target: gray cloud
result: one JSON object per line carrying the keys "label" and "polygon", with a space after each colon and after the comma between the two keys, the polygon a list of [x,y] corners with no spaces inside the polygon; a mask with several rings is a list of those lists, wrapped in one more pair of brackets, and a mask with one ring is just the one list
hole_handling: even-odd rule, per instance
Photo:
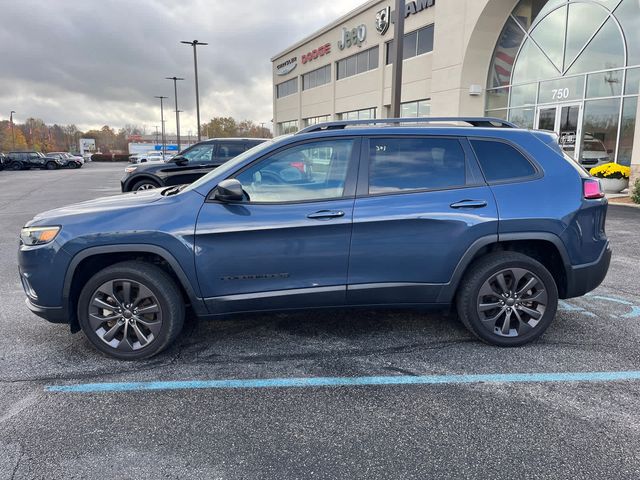
{"label": "gray cloud", "polygon": [[269,123],[272,113],[271,56],[360,4],[365,0],[318,1],[304,0],[182,0],[21,0],[3,2],[0,32],[0,118],[7,118],[10,110],[16,110],[18,122],[30,117],[42,118],[47,123],[75,123],[81,128],[97,127],[107,124],[118,128],[128,123],[145,125],[150,132],[159,122],[159,105],[154,95],[169,95],[167,130],[173,130],[173,83],[163,77],[176,75],[187,79],[179,84],[179,108],[184,111],[181,118],[183,129],[195,129],[195,102],[192,49],[179,41],[196,39],[210,43],[198,50],[202,120],[223,115]]}

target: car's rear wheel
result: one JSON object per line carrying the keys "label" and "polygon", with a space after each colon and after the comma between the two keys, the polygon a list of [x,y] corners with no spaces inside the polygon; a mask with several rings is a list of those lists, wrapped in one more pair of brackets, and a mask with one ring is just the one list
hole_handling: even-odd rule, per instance
{"label": "car's rear wheel", "polygon": [[23,165],[22,162],[18,161],[13,161],[15,162],[11,162],[11,163],[8,168],[10,169],[8,170],[18,171],[23,169]]}
{"label": "car's rear wheel", "polygon": [[78,302],[78,317],[81,328],[93,345],[101,351],[115,358],[126,360],[135,360],[149,358],[159,353],[171,344],[181,331],[184,322],[185,308],[181,294],[175,283],[168,274],[158,267],[142,262],[124,262],[106,268],[92,277],[82,290]]}
{"label": "car's rear wheel", "polygon": [[153,189],[158,188],[160,185],[156,182],[152,180],[148,179],[144,179],[137,182],[133,185],[132,190],[133,191],[139,191]]}
{"label": "car's rear wheel", "polygon": [[531,257],[515,252],[497,252],[488,255],[476,262],[465,276],[457,297],[457,308],[460,318],[468,329],[481,340],[494,345],[507,347],[524,345],[540,337],[551,323],[557,310],[558,292],[554,278],[543,265]]}
{"label": "car's rear wheel", "polygon": [[58,166],[55,162],[47,162],[45,166],[46,169],[49,170],[55,170],[59,167]]}

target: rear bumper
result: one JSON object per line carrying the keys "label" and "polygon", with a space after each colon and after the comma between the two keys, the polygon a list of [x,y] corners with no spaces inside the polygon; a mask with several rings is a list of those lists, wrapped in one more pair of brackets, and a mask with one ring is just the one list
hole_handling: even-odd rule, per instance
{"label": "rear bumper", "polygon": [[28,298],[26,298],[25,302],[30,311],[36,315],[42,318],[51,323],[55,323],[60,324],[69,323],[69,319],[67,313],[63,307],[45,307],[39,306],[35,304]]}
{"label": "rear bumper", "polygon": [[608,241],[600,256],[595,262],[586,265],[572,266],[567,269],[567,290],[565,298],[572,298],[581,296],[593,290],[599,286],[607,275],[611,259],[612,252]]}

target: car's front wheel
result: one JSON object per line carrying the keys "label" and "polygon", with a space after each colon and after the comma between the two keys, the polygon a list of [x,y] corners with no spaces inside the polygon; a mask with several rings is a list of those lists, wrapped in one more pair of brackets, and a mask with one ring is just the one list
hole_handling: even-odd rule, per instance
{"label": "car's front wheel", "polygon": [[541,336],[551,323],[555,316],[558,300],[558,291],[554,278],[542,264],[529,256],[515,252],[496,252],[483,257],[474,264],[464,278],[457,296],[457,313],[465,325],[475,336],[488,343],[503,347],[518,346],[531,342]]}
{"label": "car's front wheel", "polygon": [[22,162],[18,161],[13,161],[9,166],[9,170],[18,171],[23,169],[23,165]]}
{"label": "car's front wheel", "polygon": [[139,181],[134,184],[131,190],[134,191],[140,191],[158,188],[159,184],[156,182],[152,180],[148,179],[144,179]]}
{"label": "car's front wheel", "polygon": [[47,162],[45,166],[46,169],[49,170],[55,170],[59,167],[58,166],[55,162]]}
{"label": "car's front wheel", "polygon": [[103,352],[115,358],[126,360],[135,360],[149,358],[159,353],[172,343],[181,331],[184,322],[185,308],[180,291],[170,276],[160,268],[150,264],[136,261],[119,263],[104,269],[93,276],[81,291],[78,302],[78,320],[83,331],[94,346]]}

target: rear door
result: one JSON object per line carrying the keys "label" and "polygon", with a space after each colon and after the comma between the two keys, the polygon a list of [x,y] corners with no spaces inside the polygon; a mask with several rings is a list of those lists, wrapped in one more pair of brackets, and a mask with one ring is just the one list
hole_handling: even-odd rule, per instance
{"label": "rear door", "polygon": [[370,137],[364,146],[355,205],[348,282],[348,302],[354,304],[434,303],[444,284],[450,281],[457,264],[470,246],[480,237],[497,234],[498,226],[497,208],[492,192],[485,183],[466,139],[453,137],[419,136]]}

